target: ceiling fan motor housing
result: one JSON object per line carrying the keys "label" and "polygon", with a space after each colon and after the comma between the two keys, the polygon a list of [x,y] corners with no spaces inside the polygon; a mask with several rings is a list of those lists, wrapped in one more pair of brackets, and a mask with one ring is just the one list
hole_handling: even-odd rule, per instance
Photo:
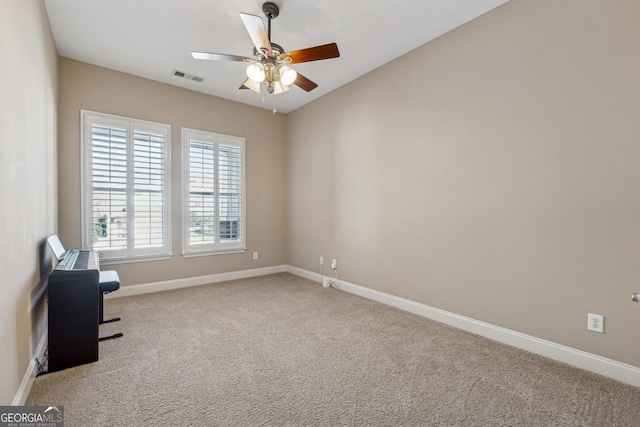
{"label": "ceiling fan motor housing", "polygon": [[[278,44],[273,42],[270,42],[271,46],[276,56],[285,52],[284,48]],[[257,48],[256,50],[255,46],[253,49],[253,53],[254,57],[259,58],[262,56],[258,54]]]}
{"label": "ceiling fan motor housing", "polygon": [[263,12],[268,19],[275,19],[279,14],[279,8],[275,3],[269,2],[267,2],[263,4],[262,9]]}

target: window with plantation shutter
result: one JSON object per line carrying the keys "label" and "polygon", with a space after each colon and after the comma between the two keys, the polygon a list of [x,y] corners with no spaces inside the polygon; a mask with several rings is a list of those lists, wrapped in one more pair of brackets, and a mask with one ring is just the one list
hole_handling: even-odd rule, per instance
{"label": "window with plantation shutter", "polygon": [[187,256],[204,255],[213,253],[245,251],[245,204],[244,139],[235,137],[183,128],[182,134],[184,174],[183,223],[183,254]]}
{"label": "window with plantation shutter", "polygon": [[169,166],[170,126],[121,117],[86,111],[82,111],[83,184],[82,209],[83,247],[99,250],[106,259],[156,259],[170,255],[169,186]]}

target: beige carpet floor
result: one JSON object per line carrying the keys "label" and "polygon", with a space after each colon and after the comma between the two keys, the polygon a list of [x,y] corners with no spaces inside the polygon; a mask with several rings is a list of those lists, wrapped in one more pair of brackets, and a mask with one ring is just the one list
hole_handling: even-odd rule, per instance
{"label": "beige carpet floor", "polygon": [[100,361],[38,377],[28,399],[28,405],[64,405],[66,426],[342,426],[640,426],[640,389],[515,349],[339,290],[322,288],[319,284],[285,273],[267,276],[106,301],[106,317],[121,316],[123,321],[101,326],[101,335],[122,330],[124,337],[100,343]]}

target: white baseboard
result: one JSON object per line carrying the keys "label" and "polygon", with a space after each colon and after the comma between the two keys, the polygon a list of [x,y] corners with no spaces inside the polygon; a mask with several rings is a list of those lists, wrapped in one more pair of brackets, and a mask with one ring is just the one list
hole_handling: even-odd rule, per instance
{"label": "white baseboard", "polygon": [[321,283],[326,276],[313,272],[296,267],[286,265],[286,272],[311,280],[316,282]]}
{"label": "white baseboard", "polygon": [[185,278],[156,282],[125,286],[121,286],[118,291],[105,295],[105,299],[124,297],[143,294],[196,286],[226,281],[266,275],[271,274],[285,272],[287,267],[285,265],[276,266],[237,271],[233,272],[213,274],[209,275]]}
{"label": "white baseboard", "polygon": [[105,296],[109,298],[122,297],[182,288],[277,273],[286,272],[326,285],[330,281],[342,290],[404,310],[478,335],[540,355],[635,386],[640,388],[640,368],[569,347],[500,327],[419,303],[314,272],[287,265],[276,266],[247,270],[135,285],[123,286],[118,291]]}
{"label": "white baseboard", "polygon": [[640,387],[640,368],[583,351],[500,327],[419,303],[331,277],[325,276],[295,267],[287,266],[286,271],[323,284],[327,288],[330,280],[339,289],[404,310],[469,332],[573,366],[638,387]]}
{"label": "white baseboard", "polygon": [[33,385],[38,372],[38,366],[35,360],[37,357],[39,361],[43,361],[45,351],[48,337],[48,330],[45,326],[43,333],[31,359],[26,372],[11,404],[13,406],[21,406],[25,405]]}

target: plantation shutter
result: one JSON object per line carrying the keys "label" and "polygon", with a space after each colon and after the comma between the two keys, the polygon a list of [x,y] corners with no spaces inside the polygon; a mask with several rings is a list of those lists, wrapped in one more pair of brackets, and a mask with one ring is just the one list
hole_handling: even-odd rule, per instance
{"label": "plantation shutter", "polygon": [[135,248],[161,247],[165,240],[165,185],[164,178],[165,174],[164,141],[163,135],[150,132],[134,131],[134,204]]}
{"label": "plantation shutter", "polygon": [[243,225],[241,220],[242,208],[242,163],[240,147],[226,144],[220,144],[219,153],[219,206],[220,242],[238,242],[240,238]]}
{"label": "plantation shutter", "polygon": [[92,248],[97,250],[112,249],[127,249],[127,220],[126,216],[127,198],[127,131],[124,127],[91,124],[91,149],[92,153],[91,162],[92,177],[91,186],[91,224],[93,233],[93,243]]}
{"label": "plantation shutter", "polygon": [[170,252],[169,224],[168,153],[170,126],[84,111],[82,115],[83,123],[84,176],[83,213],[83,246],[98,250],[107,258],[133,258],[167,256]]}
{"label": "plantation shutter", "polygon": [[183,155],[189,161],[185,166],[185,195],[184,200],[185,212],[183,250],[184,254],[203,254],[217,252],[233,252],[245,249],[244,215],[244,139],[199,131],[183,129]]}
{"label": "plantation shutter", "polygon": [[215,163],[214,144],[206,141],[191,140],[189,150],[189,228],[188,232],[190,245],[214,245],[217,228],[215,224]]}

